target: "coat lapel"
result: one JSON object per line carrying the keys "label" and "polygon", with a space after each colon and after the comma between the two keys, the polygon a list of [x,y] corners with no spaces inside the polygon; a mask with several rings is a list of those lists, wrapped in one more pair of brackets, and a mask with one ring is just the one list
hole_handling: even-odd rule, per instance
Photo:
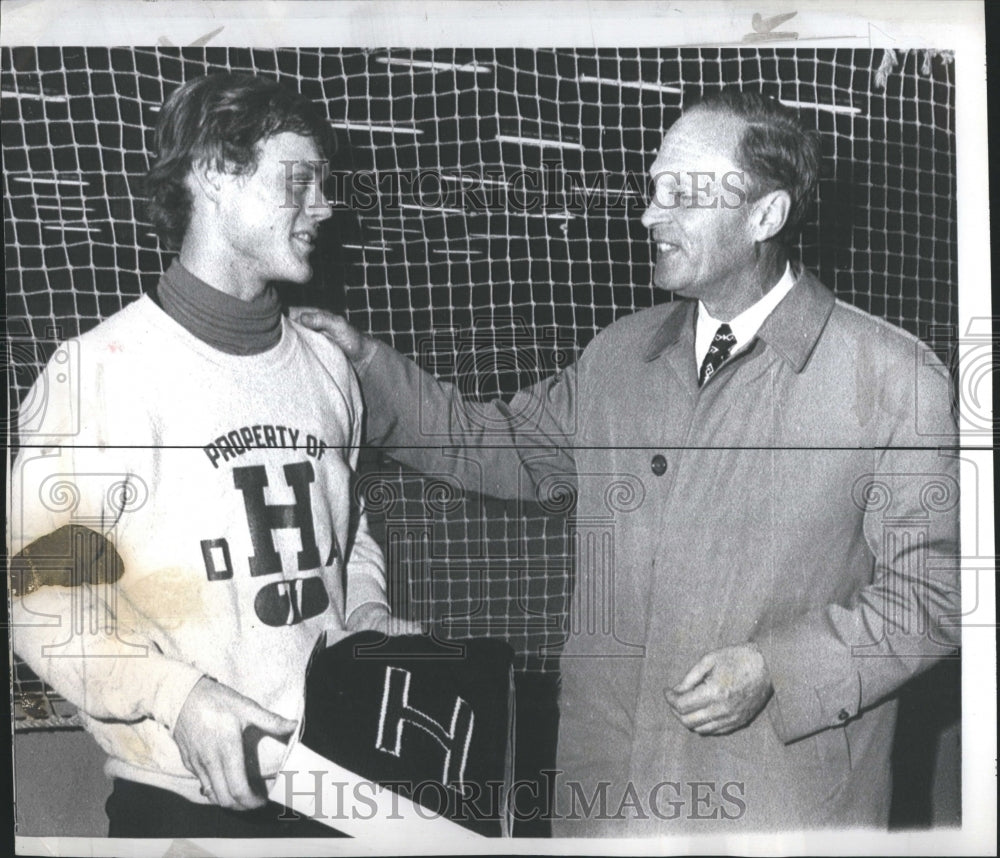
{"label": "coat lapel", "polygon": [[645,356],[645,362],[660,360],[676,378],[680,389],[693,398],[698,393],[697,375],[694,359],[694,330],[696,302],[685,300],[677,302],[663,323],[650,340]]}

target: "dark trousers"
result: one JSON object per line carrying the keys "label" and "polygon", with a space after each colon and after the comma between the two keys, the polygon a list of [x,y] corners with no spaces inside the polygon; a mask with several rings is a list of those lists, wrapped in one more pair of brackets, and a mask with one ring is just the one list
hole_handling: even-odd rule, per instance
{"label": "dark trousers", "polygon": [[246,811],[231,810],[215,805],[205,805],[194,803],[170,791],[116,777],[105,807],[109,822],[109,837],[126,838],[273,838],[296,837],[343,837],[348,836],[317,821],[301,816],[297,819],[286,818],[294,812],[274,802],[257,809]]}

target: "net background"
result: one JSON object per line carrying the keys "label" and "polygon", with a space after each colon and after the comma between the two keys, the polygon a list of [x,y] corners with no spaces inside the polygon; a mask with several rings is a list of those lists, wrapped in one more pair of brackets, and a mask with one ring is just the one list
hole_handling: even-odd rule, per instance
{"label": "net background", "polygon": [[[663,132],[691,99],[730,83],[802,104],[801,118],[821,134],[824,158],[817,210],[799,243],[798,254],[842,299],[918,334],[945,356],[957,319],[953,69],[948,56],[863,50],[721,49],[472,50],[4,48],[0,56],[10,401],[20,402],[58,341],[90,329],[154,284],[169,260],[144,220],[142,185],[160,103],[182,81],[223,68],[271,75],[298,89],[326,110],[342,144],[332,166],[335,171],[368,171],[380,192],[368,208],[340,206],[323,230],[313,283],[287,293],[288,301],[346,310],[351,319],[474,397],[506,396],[570,362],[597,332],[621,316],[670,298],[651,288],[652,245],[638,219],[645,205],[646,172]],[[394,600],[401,611],[431,616],[442,636],[492,635],[509,639],[524,673],[555,674],[572,576],[567,532],[571,503],[555,511],[467,496],[448,477],[417,477],[368,450],[357,487],[386,553]],[[518,170],[598,188],[586,210],[555,193],[527,194],[534,208],[476,203],[492,193],[494,201]],[[71,724],[62,705],[20,666],[15,679],[17,718]],[[393,190],[393,175],[431,174],[416,195]],[[488,177],[463,186],[458,174]]]}

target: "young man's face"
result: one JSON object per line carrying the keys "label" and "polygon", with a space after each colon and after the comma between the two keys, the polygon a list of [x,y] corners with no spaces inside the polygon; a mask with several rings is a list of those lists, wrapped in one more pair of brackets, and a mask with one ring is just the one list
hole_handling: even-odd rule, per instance
{"label": "young man's face", "polygon": [[754,241],[749,229],[751,204],[747,202],[748,188],[743,174],[734,162],[736,149],[743,129],[742,123],[725,114],[695,110],[676,122],[666,134],[650,172],[655,188],[654,197],[641,219],[658,247],[653,279],[654,285],[686,297],[709,301],[718,300],[752,263]]}
{"label": "young man's face", "polygon": [[306,282],[313,275],[309,257],[314,247],[319,223],[330,216],[331,210],[321,192],[322,175],[317,181],[315,174],[323,169],[322,157],[313,139],[284,131],[258,144],[258,166],[252,174],[240,176],[226,176],[221,187],[218,210],[220,234],[224,245],[222,253],[226,259],[227,276],[233,279],[233,284],[254,289],[272,281]]}

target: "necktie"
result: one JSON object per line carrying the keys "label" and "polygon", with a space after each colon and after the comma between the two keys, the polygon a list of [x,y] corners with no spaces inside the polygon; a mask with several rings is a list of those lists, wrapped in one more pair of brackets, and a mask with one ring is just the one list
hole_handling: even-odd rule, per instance
{"label": "necktie", "polygon": [[729,357],[737,341],[728,324],[724,323],[719,326],[707,353],[702,363],[699,375],[699,386],[704,386],[721,366]]}

